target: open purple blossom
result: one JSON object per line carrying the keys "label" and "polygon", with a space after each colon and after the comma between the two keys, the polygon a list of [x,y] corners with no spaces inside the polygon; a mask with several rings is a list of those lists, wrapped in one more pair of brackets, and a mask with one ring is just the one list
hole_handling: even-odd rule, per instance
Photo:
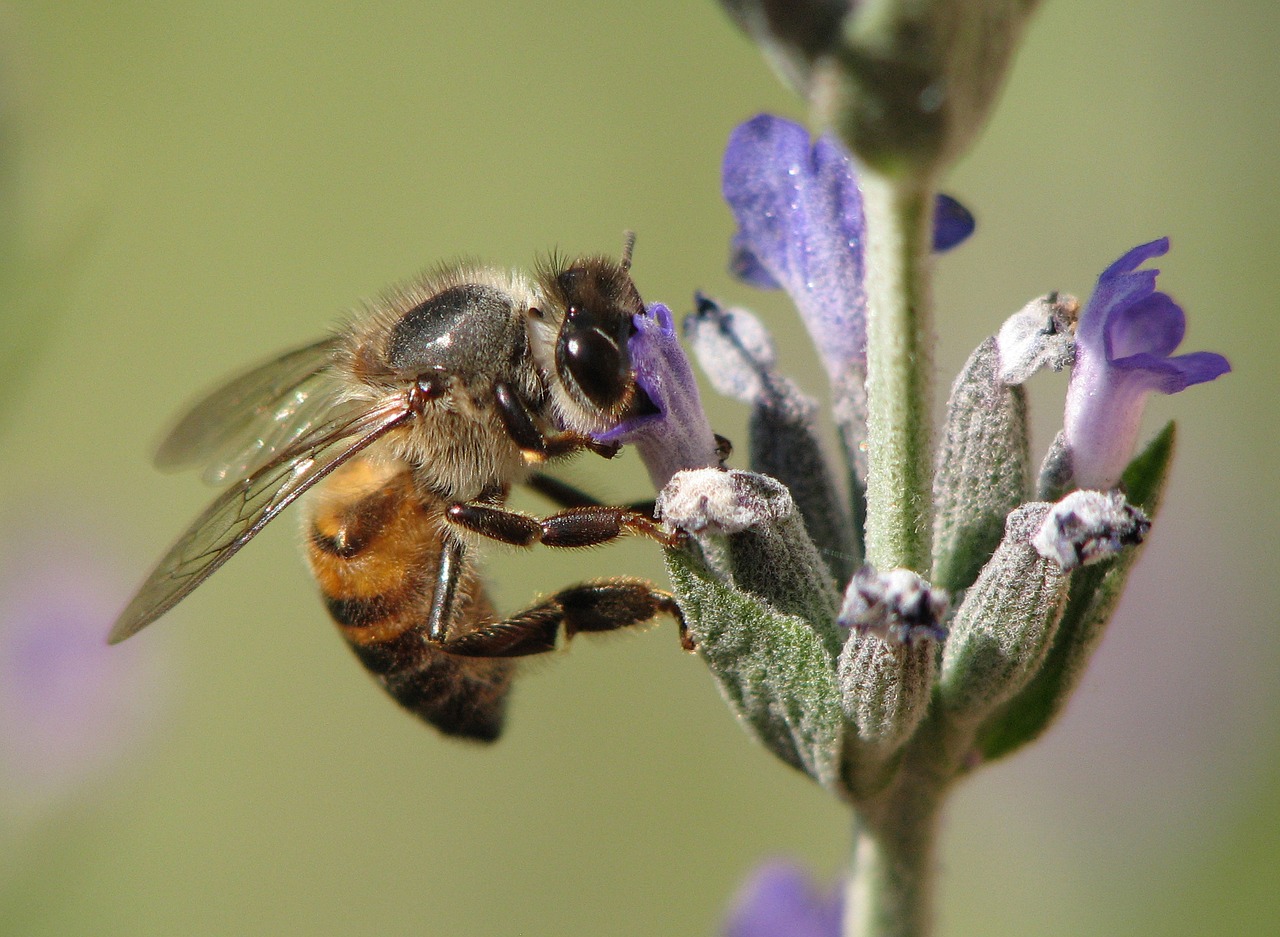
{"label": "open purple blossom", "polygon": [[1153,391],[1169,394],[1215,379],[1231,369],[1224,356],[1206,351],[1172,356],[1185,332],[1185,312],[1170,296],[1155,289],[1158,269],[1137,269],[1149,259],[1164,255],[1170,246],[1167,237],[1133,248],[1104,271],[1080,321],[1077,334],[1077,355],[1067,395],[1063,434],[1078,487],[1103,490],[1115,486],[1134,451],[1146,397]]}
{"label": "open purple blossom", "polygon": [[602,442],[634,445],[648,469],[656,490],[661,490],[677,471],[719,465],[718,445],[702,406],[696,380],[678,337],[670,309],[661,303],[647,306],[646,315],[634,317],[635,332],[628,341],[628,348],[635,370],[637,384],[655,406],[657,411],[633,417],[595,438]]}
{"label": "open purple blossom", "polygon": [[[865,222],[854,162],[845,149],[830,133],[811,143],[808,131],[798,124],[772,115],[759,115],[733,130],[723,160],[723,194],[734,213],[739,228],[732,241],[731,271],[742,280],[763,289],[785,288],[797,307],[834,383],[852,369],[863,370],[866,351],[866,295],[863,287]],[[940,195],[935,215],[934,250],[947,250],[963,241],[974,230],[973,216],[953,199]]]}
{"label": "open purple blossom", "polygon": [[824,892],[817,887],[807,872],[792,863],[774,860],[756,869],[744,884],[735,898],[723,928],[724,937],[840,937],[843,905],[842,896],[838,888]]}
{"label": "open purple blossom", "polygon": [[0,813],[37,812],[63,798],[122,757],[152,720],[153,708],[147,696],[138,692],[138,687],[156,684],[156,646],[147,644],[121,649],[109,648],[104,637],[120,601],[118,579],[80,543],[43,537],[29,530],[10,534],[13,542],[23,542],[22,554],[10,550],[0,557],[0,745]]}

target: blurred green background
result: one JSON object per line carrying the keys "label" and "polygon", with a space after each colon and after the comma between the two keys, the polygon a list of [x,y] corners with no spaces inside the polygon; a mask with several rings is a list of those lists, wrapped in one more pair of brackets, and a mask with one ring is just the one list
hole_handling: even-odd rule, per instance
{"label": "blurred green background", "polygon": [[[214,3],[15,2],[0,17],[6,169],[5,248],[22,260],[1,313],[0,510],[9,540],[46,528],[96,550],[121,599],[210,495],[193,477],[158,475],[147,454],[181,404],[236,368],[319,334],[356,301],[439,260],[464,255],[525,267],[547,250],[616,252],[626,227],[639,232],[634,273],[644,296],[687,311],[695,287],[766,313],[797,373],[818,373],[781,301],[733,284],[724,270],[731,219],[717,197],[720,150],[732,126],[760,110],[803,115],[712,3],[354,4],[225,1]],[[1189,349],[1226,353],[1236,373],[1148,408],[1149,430],[1176,415],[1182,444],[1165,510],[1119,614],[1069,713],[1043,743],[979,775],[954,798],[945,831],[940,934],[1273,934],[1280,931],[1280,774],[1275,484],[1280,110],[1280,6],[1261,2],[1057,0],[1034,20],[992,124],[946,185],[979,216],[978,235],[939,265],[940,393],[972,347],[1031,296],[1056,288],[1087,296],[1099,271],[1131,246],[1167,233],[1174,241],[1160,283],[1190,311]],[[743,875],[765,856],[796,855],[825,880],[841,869],[850,832],[844,810],[741,733],[699,661],[680,653],[672,627],[577,645],[519,683],[506,738],[489,750],[445,741],[400,712],[373,687],[331,628],[297,553],[296,521],[273,526],[178,610],[139,638],[163,664],[128,692],[156,699],[153,726],[120,766],[0,828],[0,934],[710,935]],[[663,575],[657,549],[635,542],[575,557],[494,555],[488,567],[505,608],[588,574]],[[612,498],[644,496],[645,473],[631,461],[592,468],[589,482]],[[1063,380],[1042,379],[1032,391],[1041,446],[1059,423]],[[744,443],[742,408],[712,401],[713,425]]]}

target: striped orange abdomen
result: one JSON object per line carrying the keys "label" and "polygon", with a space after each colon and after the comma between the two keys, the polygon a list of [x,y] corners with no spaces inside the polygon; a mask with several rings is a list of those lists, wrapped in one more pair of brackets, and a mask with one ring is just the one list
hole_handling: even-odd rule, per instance
{"label": "striped orange abdomen", "polygon": [[[431,639],[427,631],[445,528],[442,501],[417,491],[406,463],[357,457],[334,472],[311,497],[306,523],[308,560],[334,620],[361,662],[400,704],[448,734],[489,741],[500,735],[507,696],[515,665],[511,660],[458,657],[443,652]],[[494,620],[493,609],[472,564],[462,563],[447,637],[455,637]]]}

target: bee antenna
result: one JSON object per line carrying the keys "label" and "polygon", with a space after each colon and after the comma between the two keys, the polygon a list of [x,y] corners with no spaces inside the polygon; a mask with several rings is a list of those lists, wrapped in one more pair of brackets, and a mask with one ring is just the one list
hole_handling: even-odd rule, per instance
{"label": "bee antenna", "polygon": [[624,231],[624,240],[621,258],[621,266],[624,271],[629,271],[631,264],[636,238],[636,233],[632,230]]}

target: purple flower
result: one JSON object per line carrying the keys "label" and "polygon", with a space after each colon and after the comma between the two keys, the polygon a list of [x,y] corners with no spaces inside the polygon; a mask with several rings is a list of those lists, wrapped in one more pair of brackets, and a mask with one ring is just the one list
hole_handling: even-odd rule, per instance
{"label": "purple flower", "polygon": [[962,204],[951,196],[940,194],[936,197],[933,238],[933,251],[940,253],[948,251],[966,240],[975,231],[976,221],[971,212]]}
{"label": "purple flower", "polygon": [[[736,128],[730,136],[723,163],[723,194],[740,226],[732,241],[731,269],[740,279],[762,288],[785,288],[797,307],[834,383],[851,369],[862,370],[865,360],[866,330],[866,296],[863,288],[865,223],[854,163],[845,149],[828,133],[813,144],[805,127],[772,115],[759,115]],[[973,230],[973,218],[956,200],[941,196],[935,212],[934,248],[945,251],[964,240]]]}
{"label": "purple flower", "polygon": [[1218,353],[1202,352],[1171,356],[1185,335],[1185,311],[1166,294],[1155,289],[1158,269],[1138,270],[1143,263],[1168,251],[1167,237],[1134,248],[1104,271],[1078,325],[1076,359],[1066,399],[1064,435],[1078,488],[1106,490],[1116,485],[1134,451],[1147,395],[1154,391],[1170,394],[1213,379],[1231,370],[1228,361]]}
{"label": "purple flower", "polygon": [[724,937],[840,937],[843,902],[839,888],[825,893],[816,888],[810,876],[794,864],[782,861],[773,861],[760,867],[748,878],[735,898],[727,917],[723,931]]}
{"label": "purple flower", "polygon": [[110,648],[105,637],[123,594],[99,557],[90,555],[81,542],[61,541],[28,529],[8,527],[7,540],[20,546],[0,556],[0,732],[0,813],[17,814],[38,812],[58,801],[125,754],[151,719],[154,705],[143,688],[157,684],[157,660],[152,646]]}
{"label": "purple flower", "polygon": [[597,437],[598,441],[635,445],[649,472],[656,490],[661,490],[677,471],[719,465],[718,445],[702,407],[695,377],[678,338],[670,308],[661,304],[651,304],[643,315],[634,318],[636,331],[629,340],[628,348],[636,373],[637,383],[657,410],[632,417]]}

